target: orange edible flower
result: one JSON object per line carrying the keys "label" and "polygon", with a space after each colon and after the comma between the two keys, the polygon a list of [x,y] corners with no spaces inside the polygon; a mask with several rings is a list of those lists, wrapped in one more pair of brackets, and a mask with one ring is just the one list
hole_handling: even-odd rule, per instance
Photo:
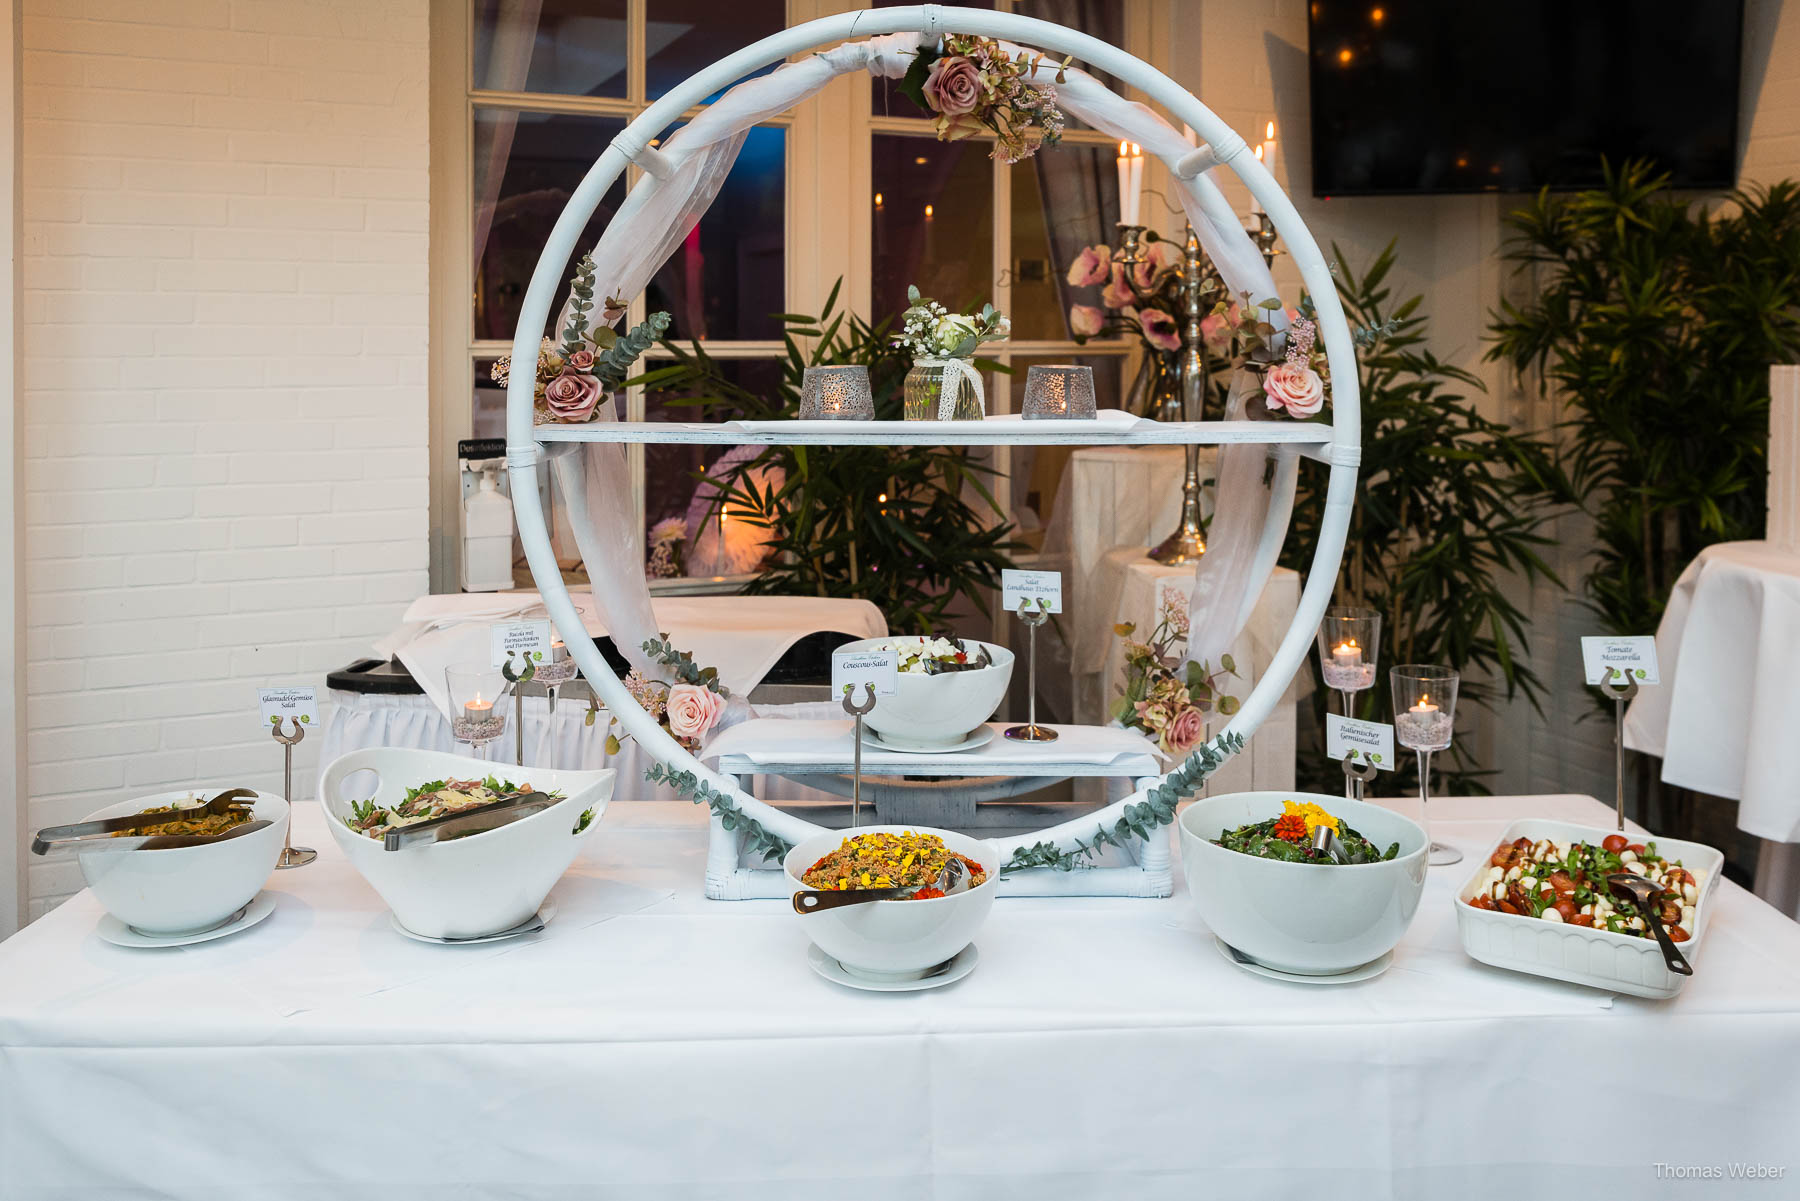
{"label": "orange edible flower", "polygon": [[1277,819],[1272,831],[1275,837],[1291,842],[1298,843],[1304,841],[1307,836],[1307,826],[1304,817],[1297,813],[1287,813]]}

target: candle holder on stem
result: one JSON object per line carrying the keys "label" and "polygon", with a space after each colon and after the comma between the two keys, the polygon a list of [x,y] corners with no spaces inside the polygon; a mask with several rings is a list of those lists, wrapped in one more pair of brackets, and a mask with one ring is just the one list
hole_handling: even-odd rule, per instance
{"label": "candle holder on stem", "polygon": [[1342,697],[1345,717],[1354,717],[1355,693],[1371,689],[1376,681],[1381,621],[1380,613],[1368,607],[1335,606],[1327,610],[1319,628],[1318,645],[1322,678],[1327,687],[1338,691]]}
{"label": "candle holder on stem", "polygon": [[297,847],[292,844],[292,805],[293,799],[292,770],[293,748],[304,739],[305,728],[298,718],[290,718],[293,729],[291,735],[283,732],[281,719],[277,716],[272,723],[272,737],[284,746],[284,787],[283,796],[290,804],[290,816],[283,849],[276,863],[278,869],[296,868],[313,862],[317,856],[316,850],[306,847]]}
{"label": "candle holder on stem", "polygon": [[488,759],[487,746],[504,735],[506,725],[505,712],[498,707],[509,686],[502,670],[483,665],[466,664],[446,667],[445,672],[453,736],[456,741],[470,744],[478,758]]}
{"label": "candle holder on stem", "polygon": [[[1396,742],[1417,752],[1419,771],[1420,820],[1429,835],[1429,774],[1431,753],[1449,748],[1453,739],[1454,715],[1459,677],[1453,668],[1431,665],[1401,665],[1391,669],[1390,678]],[[1461,851],[1431,840],[1428,852],[1428,863],[1433,866],[1450,865],[1462,860]]]}

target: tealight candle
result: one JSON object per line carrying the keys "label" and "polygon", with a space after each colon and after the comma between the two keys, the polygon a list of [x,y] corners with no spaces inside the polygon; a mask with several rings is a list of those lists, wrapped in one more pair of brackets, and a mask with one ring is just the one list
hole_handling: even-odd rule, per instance
{"label": "tealight candle", "polygon": [[1360,664],[1362,659],[1361,647],[1352,639],[1342,642],[1333,648],[1332,654],[1336,666],[1348,668]]}
{"label": "tealight candle", "polygon": [[464,705],[465,717],[473,721],[480,721],[488,719],[492,715],[493,703],[484,699],[478,691],[475,697]]}

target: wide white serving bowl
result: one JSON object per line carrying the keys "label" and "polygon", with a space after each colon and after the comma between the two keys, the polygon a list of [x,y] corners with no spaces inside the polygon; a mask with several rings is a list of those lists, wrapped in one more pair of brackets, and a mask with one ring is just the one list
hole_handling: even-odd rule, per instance
{"label": "wide white serving bowl", "polygon": [[[1679,993],[1689,977],[1668,970],[1656,940],[1549,921],[1522,915],[1478,909],[1465,902],[1474,897],[1487,871],[1494,848],[1522,837],[1597,844],[1619,831],[1546,819],[1523,819],[1510,824],[1499,839],[1477,858],[1477,865],[1455,898],[1457,925],[1465,949],[1472,958],[1494,966],[1654,999],[1667,999]],[[1704,872],[1696,905],[1695,927],[1689,940],[1676,945],[1691,963],[1695,962],[1704,939],[1724,861],[1722,852],[1704,844],[1627,833],[1632,843],[1655,842],[1658,854]]]}
{"label": "wide white serving bowl", "polygon": [[[987,647],[993,665],[979,669],[930,675],[901,672],[896,695],[880,697],[864,721],[885,743],[907,750],[953,749],[991,718],[1005,697],[1015,660],[1011,651],[995,644],[964,640],[972,655],[978,647]],[[844,652],[872,650],[897,639],[890,637],[854,641],[837,648]]]}
{"label": "wide white serving bowl", "polygon": [[[1317,794],[1271,791],[1227,794],[1195,801],[1178,818],[1184,871],[1193,900],[1207,926],[1228,945],[1269,968],[1298,975],[1330,975],[1350,971],[1381,957],[1398,943],[1416,913],[1426,878],[1428,837],[1419,825],[1380,806]],[[1226,831],[1281,815],[1286,800],[1316,803],[1381,849],[1399,842],[1396,859],[1367,864],[1321,865],[1268,860],[1223,848],[1212,841]]]}
{"label": "wide white serving bowl", "polygon": [[967,947],[987,917],[996,894],[1001,860],[996,844],[951,831],[919,826],[878,825],[822,833],[797,844],[784,859],[784,869],[794,892],[809,889],[802,878],[805,871],[851,835],[877,832],[936,834],[948,848],[982,864],[988,877],[981,886],[940,898],[879,901],[793,916],[814,943],[851,974],[875,980],[896,981],[920,978]]}
{"label": "wide white serving bowl", "polygon": [[[447,753],[397,748],[371,748],[345,754],[327,768],[321,785],[328,826],[341,849],[409,931],[429,938],[470,938],[508,929],[531,917],[598,827],[616,781],[614,770],[575,771],[505,765]],[[400,803],[408,788],[439,779],[480,779],[491,775],[541,791],[559,791],[565,799],[531,816],[478,835],[388,852],[381,842],[354,831],[345,824],[352,801],[372,798],[385,807]],[[581,814],[591,807],[595,812],[587,828],[577,832]],[[374,772],[374,778],[349,779],[362,772]]]}
{"label": "wide white serving bowl", "polygon": [[[78,862],[87,885],[108,912],[128,926],[147,934],[170,935],[191,933],[217,926],[255,897],[272,872],[284,845],[290,808],[282,797],[258,793],[251,803],[253,820],[269,820],[271,826],[212,845],[125,852],[77,854]],[[88,815],[83,821],[134,815],[152,807],[199,799],[203,803],[232,786],[221,785],[149,795],[112,805]]]}

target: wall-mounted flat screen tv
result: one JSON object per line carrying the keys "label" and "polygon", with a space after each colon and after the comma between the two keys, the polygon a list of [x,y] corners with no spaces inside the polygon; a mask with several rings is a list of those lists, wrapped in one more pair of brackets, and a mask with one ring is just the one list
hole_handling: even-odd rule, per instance
{"label": "wall-mounted flat screen tv", "polygon": [[1728,188],[1735,183],[1743,5],[1735,0],[1311,0],[1309,25],[1312,185],[1316,197],[1587,188],[1602,181],[1601,160],[1654,159],[1682,189]]}

